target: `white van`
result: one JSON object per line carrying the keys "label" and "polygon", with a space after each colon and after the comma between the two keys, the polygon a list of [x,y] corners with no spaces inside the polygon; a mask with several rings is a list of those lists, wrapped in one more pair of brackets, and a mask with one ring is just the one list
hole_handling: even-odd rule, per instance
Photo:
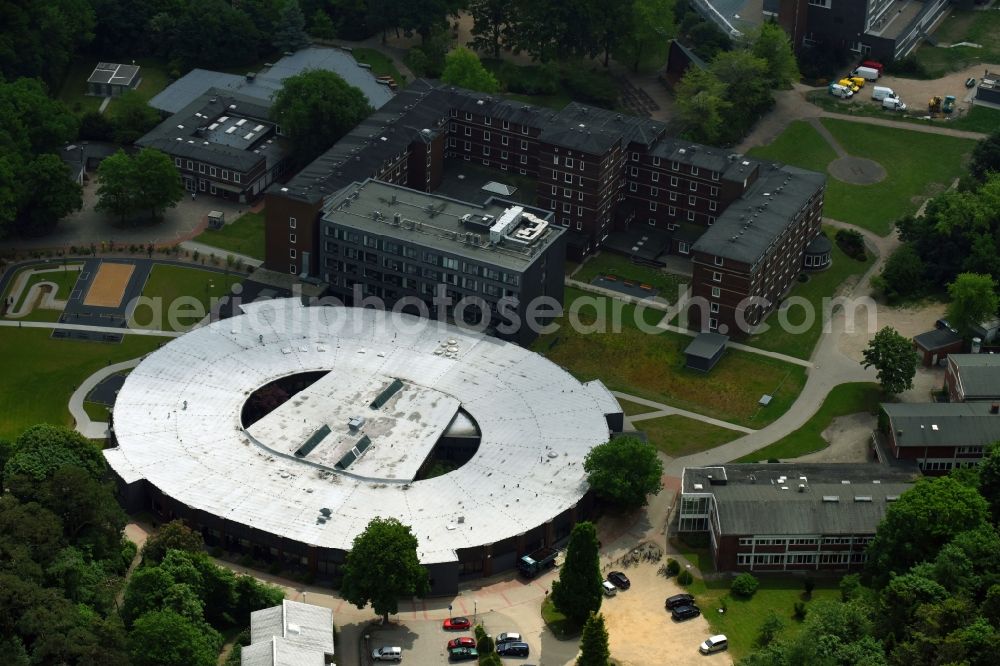
{"label": "white van", "polygon": [[610,597],[615,596],[617,592],[617,588],[610,582],[606,580],[602,582],[602,588],[604,595]]}
{"label": "white van", "polygon": [[876,81],[879,77],[879,73],[877,69],[862,66],[853,71],[851,76],[858,76],[870,81]]}
{"label": "white van", "polygon": [[898,97],[887,97],[882,100],[882,105],[884,109],[891,110],[905,111],[907,107]]}
{"label": "white van", "polygon": [[880,101],[887,97],[896,97],[895,93],[892,88],[881,86],[874,86],[872,92],[872,96],[874,101]]}
{"label": "white van", "polygon": [[374,649],[371,656],[373,661],[393,661],[397,662],[401,661],[402,655],[402,651],[401,647],[384,646]]}
{"label": "white van", "polygon": [[829,85],[828,90],[831,95],[845,99],[849,98],[853,96],[853,91],[845,86],[835,83]]}
{"label": "white van", "polygon": [[728,648],[728,641],[726,635],[714,635],[705,640],[699,647],[699,649],[702,654],[709,654],[725,650]]}

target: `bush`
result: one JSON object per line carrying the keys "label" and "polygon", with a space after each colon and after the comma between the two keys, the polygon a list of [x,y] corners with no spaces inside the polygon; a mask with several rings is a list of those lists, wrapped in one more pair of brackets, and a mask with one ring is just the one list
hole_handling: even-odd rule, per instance
{"label": "bush", "polygon": [[618,105],[619,90],[610,77],[602,72],[587,69],[583,67],[569,65],[563,71],[563,83],[567,91],[573,99],[609,109],[613,109]]}
{"label": "bush", "polygon": [[680,572],[677,578],[677,583],[683,586],[687,586],[693,583],[693,576],[689,570],[685,569]]}
{"label": "bush", "polygon": [[804,588],[807,598],[811,598],[813,591],[815,587],[815,582],[811,577],[806,577],[804,581]]}
{"label": "bush", "polygon": [[667,563],[666,567],[668,576],[677,576],[680,572],[680,565],[678,561],[674,559],[670,558]]}
{"label": "bush", "polygon": [[935,78],[922,61],[912,55],[897,61],[890,63],[887,67],[887,73],[921,79],[928,79]]}
{"label": "bush", "polygon": [[759,582],[752,574],[744,573],[739,575],[732,581],[731,590],[734,595],[746,598],[753,597],[759,586]]}
{"label": "bush", "polygon": [[527,95],[551,95],[558,92],[560,84],[560,78],[557,66],[553,63],[534,66],[518,66],[506,61],[501,62],[497,67],[494,60],[489,67],[509,92]]}
{"label": "bush", "polygon": [[795,619],[799,621],[803,621],[807,615],[807,611],[806,604],[801,601],[796,601],[794,605],[793,615]]}
{"label": "bush", "polygon": [[[477,649],[481,657],[494,652],[495,648],[493,639],[487,635],[482,624],[477,624],[474,631],[477,643]],[[480,663],[483,663],[481,658]]]}
{"label": "bush", "polygon": [[841,580],[839,586],[841,594],[841,598],[843,602],[848,602],[858,597],[862,588],[859,574],[847,574]]}
{"label": "bush", "polygon": [[840,229],[835,236],[835,240],[838,246],[845,254],[854,259],[861,261],[866,260],[866,250],[863,235],[859,232],[855,230]]}
{"label": "bush", "polygon": [[768,614],[760,628],[757,636],[756,643],[757,647],[765,647],[771,644],[784,627],[784,622],[772,609]]}
{"label": "bush", "polygon": [[873,284],[885,297],[889,303],[897,303],[901,301],[925,295],[927,290],[927,283],[925,278],[926,268],[922,259],[912,245],[904,244],[895,251],[887,260],[880,275],[873,278]]}

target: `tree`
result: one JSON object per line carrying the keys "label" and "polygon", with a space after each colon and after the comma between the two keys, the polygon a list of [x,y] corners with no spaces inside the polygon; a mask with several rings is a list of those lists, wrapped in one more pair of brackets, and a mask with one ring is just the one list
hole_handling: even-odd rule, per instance
{"label": "tree", "polygon": [[321,8],[317,8],[311,19],[308,34],[320,39],[333,40],[336,36],[336,29],[334,24],[327,13]]}
{"label": "tree", "polygon": [[725,142],[737,142],[758,118],[773,107],[772,85],[767,76],[767,61],[747,51],[721,51],[711,62],[709,69],[725,87],[725,99],[728,105],[723,115],[725,131],[721,132]]}
{"label": "tree", "polygon": [[759,586],[759,582],[751,573],[741,573],[733,579],[731,586],[731,590],[733,594],[740,597],[749,598],[755,594]]}
{"label": "tree", "polygon": [[58,85],[77,49],[87,44],[93,37],[94,11],[87,0],[53,0],[39,3],[27,0],[4,3],[3,26],[0,36],[0,79],[12,81],[22,77],[41,77],[51,85]]}
{"label": "tree", "polygon": [[695,67],[690,67],[676,86],[675,96],[677,105],[678,117],[684,126],[685,136],[696,141],[712,144],[716,143],[724,133],[724,115],[731,105],[726,100],[726,86],[712,72]]}
{"label": "tree", "polygon": [[615,53],[618,60],[628,65],[634,72],[638,72],[640,66],[650,53],[656,53],[658,47],[666,43],[675,31],[672,11],[674,3],[670,0],[634,0],[628,17],[629,27],[619,40]]}
{"label": "tree", "polygon": [[576,662],[577,666],[608,666],[610,657],[610,651],[608,643],[609,638],[604,619],[602,614],[591,612],[583,627],[580,645],[581,653]]}
{"label": "tree", "polygon": [[587,455],[584,462],[584,469],[588,475],[588,483],[601,496],[627,509],[634,509],[645,505],[649,494],[656,494],[660,491],[663,467],[654,447],[648,443],[633,437],[616,437],[608,442],[594,447]]}
{"label": "tree", "polygon": [[765,647],[771,644],[783,630],[785,625],[783,619],[772,610],[768,612],[758,632],[755,644],[759,647]]}
{"label": "tree", "polygon": [[994,523],[1000,524],[1000,442],[995,442],[988,447],[978,468],[979,474],[979,491],[989,504]]}
{"label": "tree", "polygon": [[600,46],[604,53],[603,64],[605,68],[609,67],[609,62],[612,51],[617,51],[620,45],[632,26],[633,6],[636,0],[589,0],[591,20],[593,25],[593,31],[594,41]]}
{"label": "tree", "polygon": [[[65,427],[46,424],[41,424],[28,428],[16,440],[13,454],[4,466],[5,481],[12,490],[15,485],[25,489],[25,493],[13,492],[17,495],[34,496],[34,488],[28,488],[29,484],[36,484],[49,478],[62,466],[72,466],[82,469],[95,479],[102,478],[105,468],[104,460],[99,448],[75,431]],[[24,483],[19,483],[13,480],[19,476],[25,477]]]}
{"label": "tree", "polygon": [[890,255],[885,264],[880,275],[876,277],[873,283],[885,296],[890,303],[895,303],[905,299],[921,295],[926,291],[925,264],[913,246],[905,243]]}
{"label": "tree", "polygon": [[289,137],[293,147],[294,159],[301,164],[307,163],[326,150],[368,115],[372,110],[364,95],[358,88],[348,85],[338,74],[323,70],[308,70],[300,74],[285,79],[282,89],[277,94],[271,109],[271,115]]}
{"label": "tree", "polygon": [[970,273],[962,273],[957,276],[954,282],[948,285],[948,290],[951,301],[947,310],[949,320],[963,336],[971,336],[973,327],[989,320],[996,316],[1000,302],[997,292],[997,282],[989,275]]}
{"label": "tree", "polygon": [[564,562],[560,570],[559,579],[553,583],[551,596],[555,607],[577,625],[582,625],[591,614],[599,611],[602,600],[602,579],[599,560],[599,546],[595,527],[592,523],[585,521],[576,524],[571,532]]}
{"label": "tree", "polygon": [[388,622],[388,615],[398,613],[398,599],[402,597],[425,596],[429,590],[428,571],[420,564],[417,552],[418,543],[410,528],[394,518],[374,518],[354,540],[343,566],[343,578],[341,592],[342,597],[360,609],[370,602],[376,613],[382,616],[384,624]]}
{"label": "tree", "polygon": [[799,80],[800,75],[796,61],[793,47],[786,31],[776,23],[766,22],[752,33],[750,40],[750,52],[755,56],[761,58],[767,63],[766,72],[767,79],[773,87],[790,88],[793,83]]}
{"label": "tree", "polygon": [[18,217],[14,225],[14,232],[22,236],[40,236],[50,232],[56,227],[57,223],[69,213],[82,207],[82,188],[76,181],[71,179],[66,166],[60,158],[53,154],[42,154],[27,164],[20,176],[23,180],[23,197],[19,206]]}
{"label": "tree", "polygon": [[171,610],[162,610],[145,614],[136,621],[129,635],[130,655],[135,666],[215,666],[222,643],[222,639],[218,632],[203,623],[193,621]]}
{"label": "tree", "polygon": [[505,46],[510,38],[515,8],[513,3],[508,0],[470,0],[468,10],[474,21],[471,33],[473,37],[469,44],[474,50],[487,52],[495,59],[499,59],[502,46]]}
{"label": "tree", "polygon": [[116,142],[123,144],[132,144],[156,126],[160,121],[160,116],[156,109],[150,106],[142,95],[132,89],[124,93],[117,99],[110,117],[114,128],[114,137]]}
{"label": "tree", "polygon": [[440,80],[454,85],[472,90],[491,93],[498,92],[500,85],[492,73],[485,69],[476,54],[463,47],[458,47],[445,56],[445,66]]}
{"label": "tree", "polygon": [[143,562],[147,564],[159,564],[166,555],[168,550],[176,550],[197,553],[203,551],[204,543],[201,535],[187,527],[181,520],[174,520],[165,524],[155,533],[148,538],[142,549]]}
{"label": "tree", "polygon": [[129,156],[121,150],[104,160],[98,169],[99,186],[96,210],[110,212],[119,216],[122,221],[141,210],[149,210],[151,219],[156,220],[165,209],[174,205],[183,197],[184,189],[179,173],[169,156],[153,148],[144,148],[134,156]]}
{"label": "tree", "polygon": [[977,491],[946,476],[934,479],[923,478],[890,505],[873,541],[869,546],[866,573],[879,586],[884,585],[891,574],[907,571],[917,563],[933,560],[942,547],[960,533],[976,529],[985,524],[988,514],[987,503]]}
{"label": "tree", "polygon": [[866,369],[874,366],[877,370],[877,377],[883,391],[889,395],[895,395],[912,388],[912,380],[916,373],[917,357],[910,341],[901,335],[893,328],[888,326],[878,331],[863,353],[863,359],[861,363]]}
{"label": "tree", "polygon": [[131,159],[123,150],[119,151],[103,160],[98,168],[98,200],[95,206],[95,210],[108,212],[118,216],[122,222],[137,210],[135,191],[133,184],[135,177]]}
{"label": "tree", "polygon": [[273,39],[273,45],[279,52],[294,52],[308,45],[309,41],[305,29],[305,18],[297,0],[286,0],[281,12],[279,20],[275,28]]}
{"label": "tree", "polygon": [[989,136],[981,140],[974,146],[969,166],[970,174],[977,180],[984,183],[989,173],[1000,173],[1000,130],[994,130]]}

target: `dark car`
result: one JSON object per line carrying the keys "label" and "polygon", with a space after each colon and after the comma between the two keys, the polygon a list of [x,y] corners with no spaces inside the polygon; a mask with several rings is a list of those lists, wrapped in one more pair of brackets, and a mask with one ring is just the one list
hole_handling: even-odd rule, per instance
{"label": "dark car", "polygon": [[497,654],[504,656],[518,656],[525,657],[529,655],[529,646],[527,643],[514,641],[512,642],[506,642],[501,644],[496,647]]}
{"label": "dark car", "polygon": [[443,629],[448,630],[466,630],[470,628],[471,624],[470,620],[465,617],[452,617],[444,620],[443,625]]}
{"label": "dark car", "polygon": [[683,605],[673,608],[671,612],[674,620],[679,621],[690,619],[700,615],[700,610],[697,606],[693,605]]}
{"label": "dark car", "polygon": [[461,648],[456,648],[449,651],[449,658],[453,661],[465,661],[478,660],[478,652],[476,648],[460,647]]}
{"label": "dark car", "polygon": [[681,593],[667,598],[665,602],[665,607],[669,610],[679,606],[688,605],[693,605],[694,599],[692,595],[685,593]]}
{"label": "dark car", "polygon": [[627,590],[630,588],[630,582],[627,576],[623,572],[617,571],[613,571],[607,576],[607,580],[617,587],[618,589]]}

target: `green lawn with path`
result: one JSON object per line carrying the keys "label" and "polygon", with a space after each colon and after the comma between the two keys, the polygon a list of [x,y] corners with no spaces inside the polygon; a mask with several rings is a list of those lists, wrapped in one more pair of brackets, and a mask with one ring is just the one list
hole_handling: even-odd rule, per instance
{"label": "green lawn with path", "polygon": [[[98,111],[104,98],[87,95],[87,81],[99,60],[95,58],[83,56],[74,59],[70,66],[56,97],[62,101],[74,112],[80,115]],[[135,64],[140,66],[140,82],[135,90],[146,102],[164,89],[170,81],[165,65],[159,59],[137,59]],[[112,112],[117,100],[113,98],[106,109],[106,113]]]}
{"label": "green lawn with path", "polygon": [[573,278],[582,282],[589,283],[596,277],[604,275],[614,275],[620,280],[630,280],[639,284],[648,284],[659,290],[658,297],[672,303],[677,302],[678,288],[687,283],[687,279],[655,268],[634,263],[628,257],[605,250],[587,260]]}
{"label": "green lawn with path", "polygon": [[657,408],[648,406],[635,402],[617,398],[618,403],[622,408],[625,415],[630,416],[648,413],[657,411]]}
{"label": "green lawn with path", "polygon": [[393,60],[378,50],[367,48],[352,48],[352,54],[356,61],[360,63],[370,65],[371,71],[376,77],[381,76],[391,76],[400,87],[405,86],[407,81],[406,76],[400,73],[393,61]]}
{"label": "green lawn with path", "polygon": [[[770,328],[765,332],[751,336],[743,342],[751,346],[808,360],[823,331],[824,320],[830,318],[823,313],[832,310],[833,301],[823,301],[833,296],[841,286],[859,279],[875,260],[869,251],[865,261],[859,261],[848,256],[833,241],[837,230],[831,227],[826,227],[825,231],[833,243],[832,255],[832,265],[824,271],[808,273],[809,279],[806,283],[796,282],[787,298],[803,298],[807,300],[814,314],[811,325],[804,331],[798,330],[808,322],[807,309],[798,304],[793,306],[783,313],[774,312],[764,321]],[[791,326],[784,327],[780,324],[784,320]]]}
{"label": "green lawn with path", "polygon": [[[42,282],[54,282],[57,286],[56,299],[67,300],[79,276],[79,270],[60,270],[41,274],[35,274],[28,278],[20,295],[10,310],[18,310],[26,299],[32,285]],[[24,317],[10,318],[25,321],[46,321],[51,322],[58,321],[62,310],[40,309],[35,309]],[[3,295],[4,303],[11,294],[14,284],[21,273],[38,268],[38,266],[32,266],[20,270],[12,276]]]}
{"label": "green lawn with path", "polygon": [[[896,220],[917,210],[923,200],[944,190],[962,173],[964,159],[971,151],[975,141],[946,136],[858,123],[840,119],[822,118],[821,122],[849,154],[878,161],[885,169],[887,176],[883,181],[870,185],[850,184],[828,177],[824,216],[862,226],[880,235],[887,235]],[[795,121],[771,144],[749,150],[750,156],[783,162],[826,173],[826,165],[837,156],[814,128],[802,121]]]}
{"label": "green lawn with path", "polygon": [[84,401],[83,406],[84,410],[93,422],[104,422],[108,421],[109,407],[101,403],[89,401]]}
{"label": "green lawn with path", "polygon": [[[807,93],[806,97],[812,103],[827,111],[853,117],[871,117],[906,122],[910,124],[975,132],[988,133],[1000,126],[1000,110],[979,106],[972,106],[967,113],[939,118],[927,118],[925,101],[913,102],[913,106],[905,113],[883,109],[881,103],[873,101],[863,93],[849,100],[840,99],[832,96],[824,89]],[[907,115],[913,112],[920,115]]]}
{"label": "green lawn with path", "polygon": [[131,325],[140,328],[160,328],[164,330],[181,331],[189,329],[209,313],[212,299],[228,295],[232,285],[241,282],[244,276],[232,273],[224,273],[172,265],[155,264],[141,295],[153,299],[159,316],[159,326],[152,325],[154,316],[149,307],[138,306]]}
{"label": "green lawn with path", "polygon": [[[922,64],[930,78],[937,78],[954,71],[959,71],[971,66],[984,63],[1000,63],[1000,10],[980,11],[953,9],[934,32],[934,39],[943,46],[920,45],[912,57]],[[978,44],[979,48],[971,46],[948,47],[944,46],[962,42]]]}
{"label": "green lawn with path", "polygon": [[68,409],[69,398],[79,384],[96,371],[110,364],[136,358],[157,348],[166,339],[152,336],[126,335],[120,344],[114,344],[50,338],[50,330],[2,327],[0,331],[0,348],[6,351],[3,380],[0,384],[0,438],[14,439],[26,428],[37,423],[51,423],[59,425],[73,425]]}
{"label": "green lawn with path", "polygon": [[263,260],[265,252],[265,215],[263,211],[258,213],[249,212],[244,214],[219,230],[207,229],[192,240],[218,248],[223,251],[223,256],[227,253],[235,253]]}
{"label": "green lawn with path", "polygon": [[[597,321],[590,309],[580,312],[579,321],[598,330],[574,330],[565,316],[557,321],[558,330],[542,335],[531,347],[566,369],[583,382],[600,378],[608,388],[753,428],[760,428],[775,420],[789,408],[799,394],[805,382],[805,368],[749,352],[728,350],[716,367],[708,374],[685,369],[683,350],[693,338],[656,328],[653,332],[643,332],[634,323],[635,309],[616,300],[596,298],[598,303],[621,308],[624,319],[617,332]],[[570,304],[585,294],[576,290],[566,289],[566,302]],[[758,401],[764,393],[775,396],[768,407],[759,407]],[[647,310],[647,322],[662,319],[663,313]]]}
{"label": "green lawn with path", "polygon": [[679,415],[670,415],[651,419],[638,420],[633,423],[635,429],[645,432],[650,442],[660,451],[671,457],[683,456],[708,450],[742,436],[740,432]]}
{"label": "green lawn with path", "polygon": [[862,412],[874,413],[883,396],[879,384],[866,382],[838,384],[830,392],[817,412],[804,425],[785,437],[769,445],[735,461],[739,463],[762,461],[772,459],[787,460],[818,451],[830,445],[822,436],[822,432],[827,429],[834,418]]}

